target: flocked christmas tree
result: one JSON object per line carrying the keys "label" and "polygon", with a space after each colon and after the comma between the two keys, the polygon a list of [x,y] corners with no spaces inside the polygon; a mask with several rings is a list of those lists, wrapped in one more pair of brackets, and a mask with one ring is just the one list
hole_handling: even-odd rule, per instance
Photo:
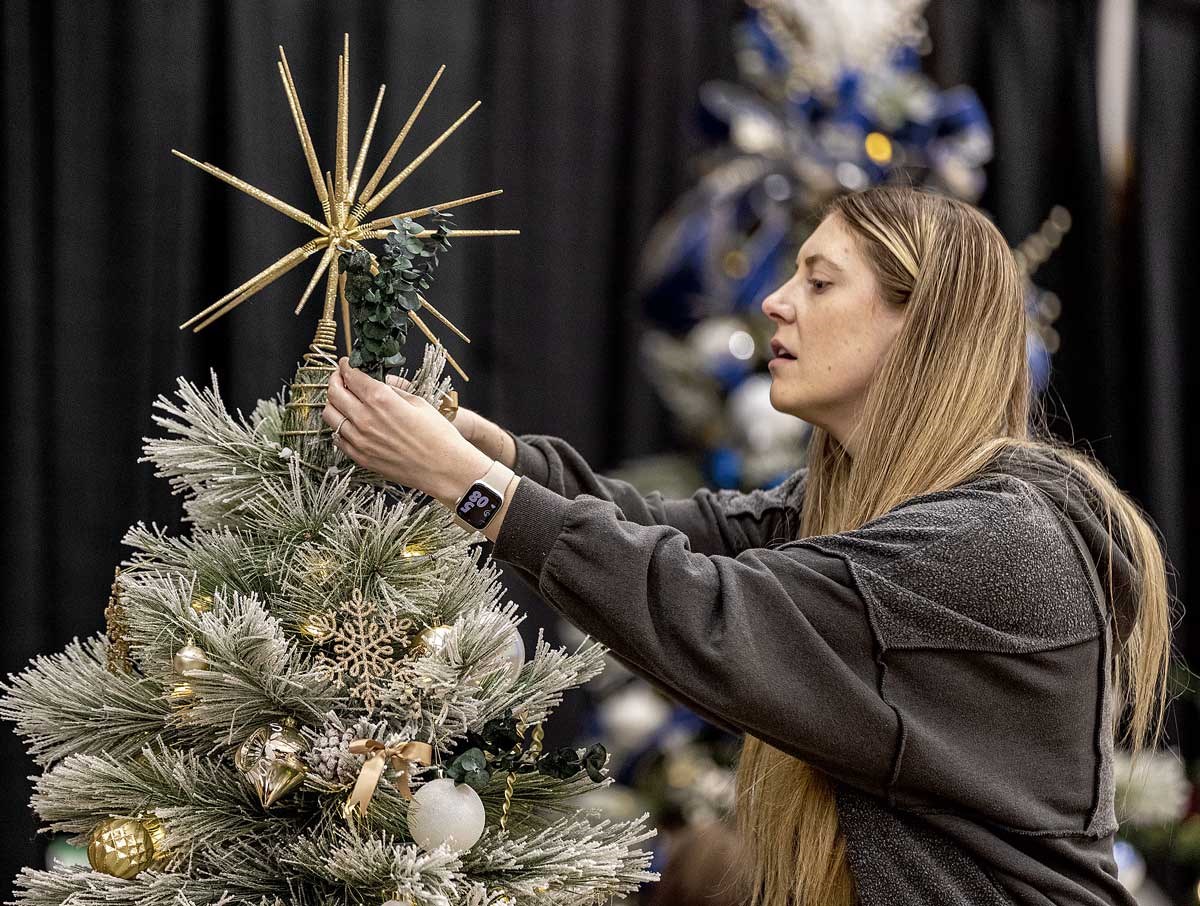
{"label": "flocked christmas tree", "polygon": [[[280,72],[321,205],[323,223],[207,164],[197,165],[316,230],[319,235],[187,322],[201,329],[319,250],[324,252],[300,305],[325,275],[325,305],[314,340],[285,392],[259,402],[249,418],[227,412],[216,383],[204,390],[180,378],[175,400],[159,396],[155,420],[167,435],[146,440],[145,456],[184,498],[185,537],[139,522],[123,538],[134,552],[116,571],[103,634],[36,661],[8,682],[0,711],[16,724],[41,768],[32,805],[49,828],[86,841],[91,868],[25,869],[17,883],[19,904],[312,904],[580,904],[606,901],[654,878],[639,844],[654,833],[641,820],[613,823],[576,808],[572,798],[606,779],[604,746],[544,751],[541,725],[566,691],[602,670],[603,649],[589,642],[570,652],[539,642],[528,659],[496,570],[439,505],[363,470],[336,449],[320,416],[336,358],[334,309],[340,297],[353,365],[379,378],[403,366],[402,346],[410,319],[432,342],[412,377],[412,391],[452,415],[456,401],[442,370],[448,355],[417,313],[424,309],[457,332],[422,296],[451,237],[509,232],[451,230],[445,210],[495,192],[369,221],[367,215],[466,118],[466,114],[386,185],[378,185],[434,85],[430,85],[372,178],[357,190],[383,92],[376,103],[353,174],[347,166],[348,47],[339,62],[338,123],[334,170],[323,179],[282,47]],[[378,258],[362,245],[369,238],[386,240]]]}

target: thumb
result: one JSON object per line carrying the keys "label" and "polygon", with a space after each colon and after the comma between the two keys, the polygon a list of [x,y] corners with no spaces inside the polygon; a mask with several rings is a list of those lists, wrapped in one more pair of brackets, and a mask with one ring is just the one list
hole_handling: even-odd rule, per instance
{"label": "thumb", "polygon": [[402,391],[408,392],[412,385],[411,381],[396,375],[388,374],[385,378],[387,384]]}

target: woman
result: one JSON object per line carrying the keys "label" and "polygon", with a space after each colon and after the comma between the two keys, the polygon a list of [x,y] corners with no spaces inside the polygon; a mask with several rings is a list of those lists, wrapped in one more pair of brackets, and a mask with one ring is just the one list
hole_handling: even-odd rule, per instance
{"label": "woman", "polygon": [[753,902],[776,906],[864,904],[1133,904],[1115,876],[1112,747],[1120,723],[1130,746],[1155,745],[1160,734],[1172,624],[1162,551],[1149,522],[1092,459],[1035,434],[1031,412],[1021,273],[1002,235],[978,210],[951,198],[892,186],[839,197],[799,252],[796,273],[761,305],[774,323],[771,403],[814,425],[807,467],[770,492],[697,492],[688,500],[668,500],[595,475],[566,442],[542,436],[517,438],[468,410],[450,424],[428,403],[340,364],[323,414],[347,456],[399,484],[419,488],[481,525],[499,559],[515,564],[551,604],[630,666],[709,719],[747,734],[739,771],[738,821],[752,857],[746,861]]}

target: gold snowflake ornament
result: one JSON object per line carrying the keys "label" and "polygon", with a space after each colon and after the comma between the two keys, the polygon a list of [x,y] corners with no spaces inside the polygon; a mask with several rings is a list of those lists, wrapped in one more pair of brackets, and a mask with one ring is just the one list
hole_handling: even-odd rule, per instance
{"label": "gold snowflake ornament", "polygon": [[391,616],[382,616],[372,604],[365,600],[360,589],[355,588],[349,598],[332,610],[310,617],[303,628],[304,633],[320,644],[332,643],[332,652],[322,651],[317,655],[316,664],[321,674],[347,688],[350,695],[361,701],[369,714],[373,712],[384,689],[395,672],[400,653],[408,645],[408,637],[413,625],[410,620]]}
{"label": "gold snowflake ornament", "polygon": [[[446,67],[439,68],[374,173],[360,189],[360,180],[386,87],[381,84],[352,173],[349,169],[349,37],[345,34],[343,54],[338,57],[337,126],[333,171],[321,170],[286,56],[280,45],[279,72],[323,216],[324,222],[207,162],[200,162],[172,148],[172,153],[315,231],[318,236],[287,254],[180,325],[180,329],[194,325],[193,332],[203,329],[320,251],[322,256],[294,312],[298,315],[322,277],[326,276],[324,320],[331,321],[340,283],[345,283],[337,268],[338,247],[361,248],[364,240],[382,238],[395,230],[392,220],[421,217],[498,195],[499,189],[374,219],[367,219],[480,105],[479,100],[388,182],[379,185]],[[517,230],[450,230],[447,235],[459,237],[517,235]],[[421,306],[463,340],[470,340],[422,297]],[[350,315],[344,292],[341,301],[346,350],[350,350]],[[408,315],[432,344],[442,346],[416,311]],[[469,378],[447,352],[446,359],[465,380]],[[433,235],[431,230],[416,235]]]}

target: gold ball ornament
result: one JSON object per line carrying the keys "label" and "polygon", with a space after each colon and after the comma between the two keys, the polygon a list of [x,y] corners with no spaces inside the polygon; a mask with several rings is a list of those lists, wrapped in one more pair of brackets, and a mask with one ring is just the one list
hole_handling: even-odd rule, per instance
{"label": "gold ball ornament", "polygon": [[411,653],[417,656],[427,656],[440,653],[444,648],[453,630],[449,625],[438,625],[423,629],[413,637],[410,649]]}
{"label": "gold ball ornament", "polygon": [[93,869],[122,879],[132,879],[144,870],[155,866],[165,860],[166,853],[163,845],[166,830],[157,818],[151,817],[141,819],[113,817],[100,822],[90,833],[87,850],[89,862]]}
{"label": "gold ball ornament", "polygon": [[184,674],[192,670],[205,670],[208,665],[207,653],[202,649],[189,640],[188,644],[179,649],[173,657],[173,668],[177,673]]}
{"label": "gold ball ornament", "polygon": [[192,597],[191,606],[194,611],[198,613],[205,613],[211,611],[213,607],[213,598],[211,594],[203,593]]}
{"label": "gold ball ornament", "polygon": [[260,727],[245,740],[235,754],[235,764],[254,789],[264,807],[269,808],[302,783],[308,769],[301,756],[310,746],[298,731],[294,719],[288,718],[282,723],[272,723]]}

